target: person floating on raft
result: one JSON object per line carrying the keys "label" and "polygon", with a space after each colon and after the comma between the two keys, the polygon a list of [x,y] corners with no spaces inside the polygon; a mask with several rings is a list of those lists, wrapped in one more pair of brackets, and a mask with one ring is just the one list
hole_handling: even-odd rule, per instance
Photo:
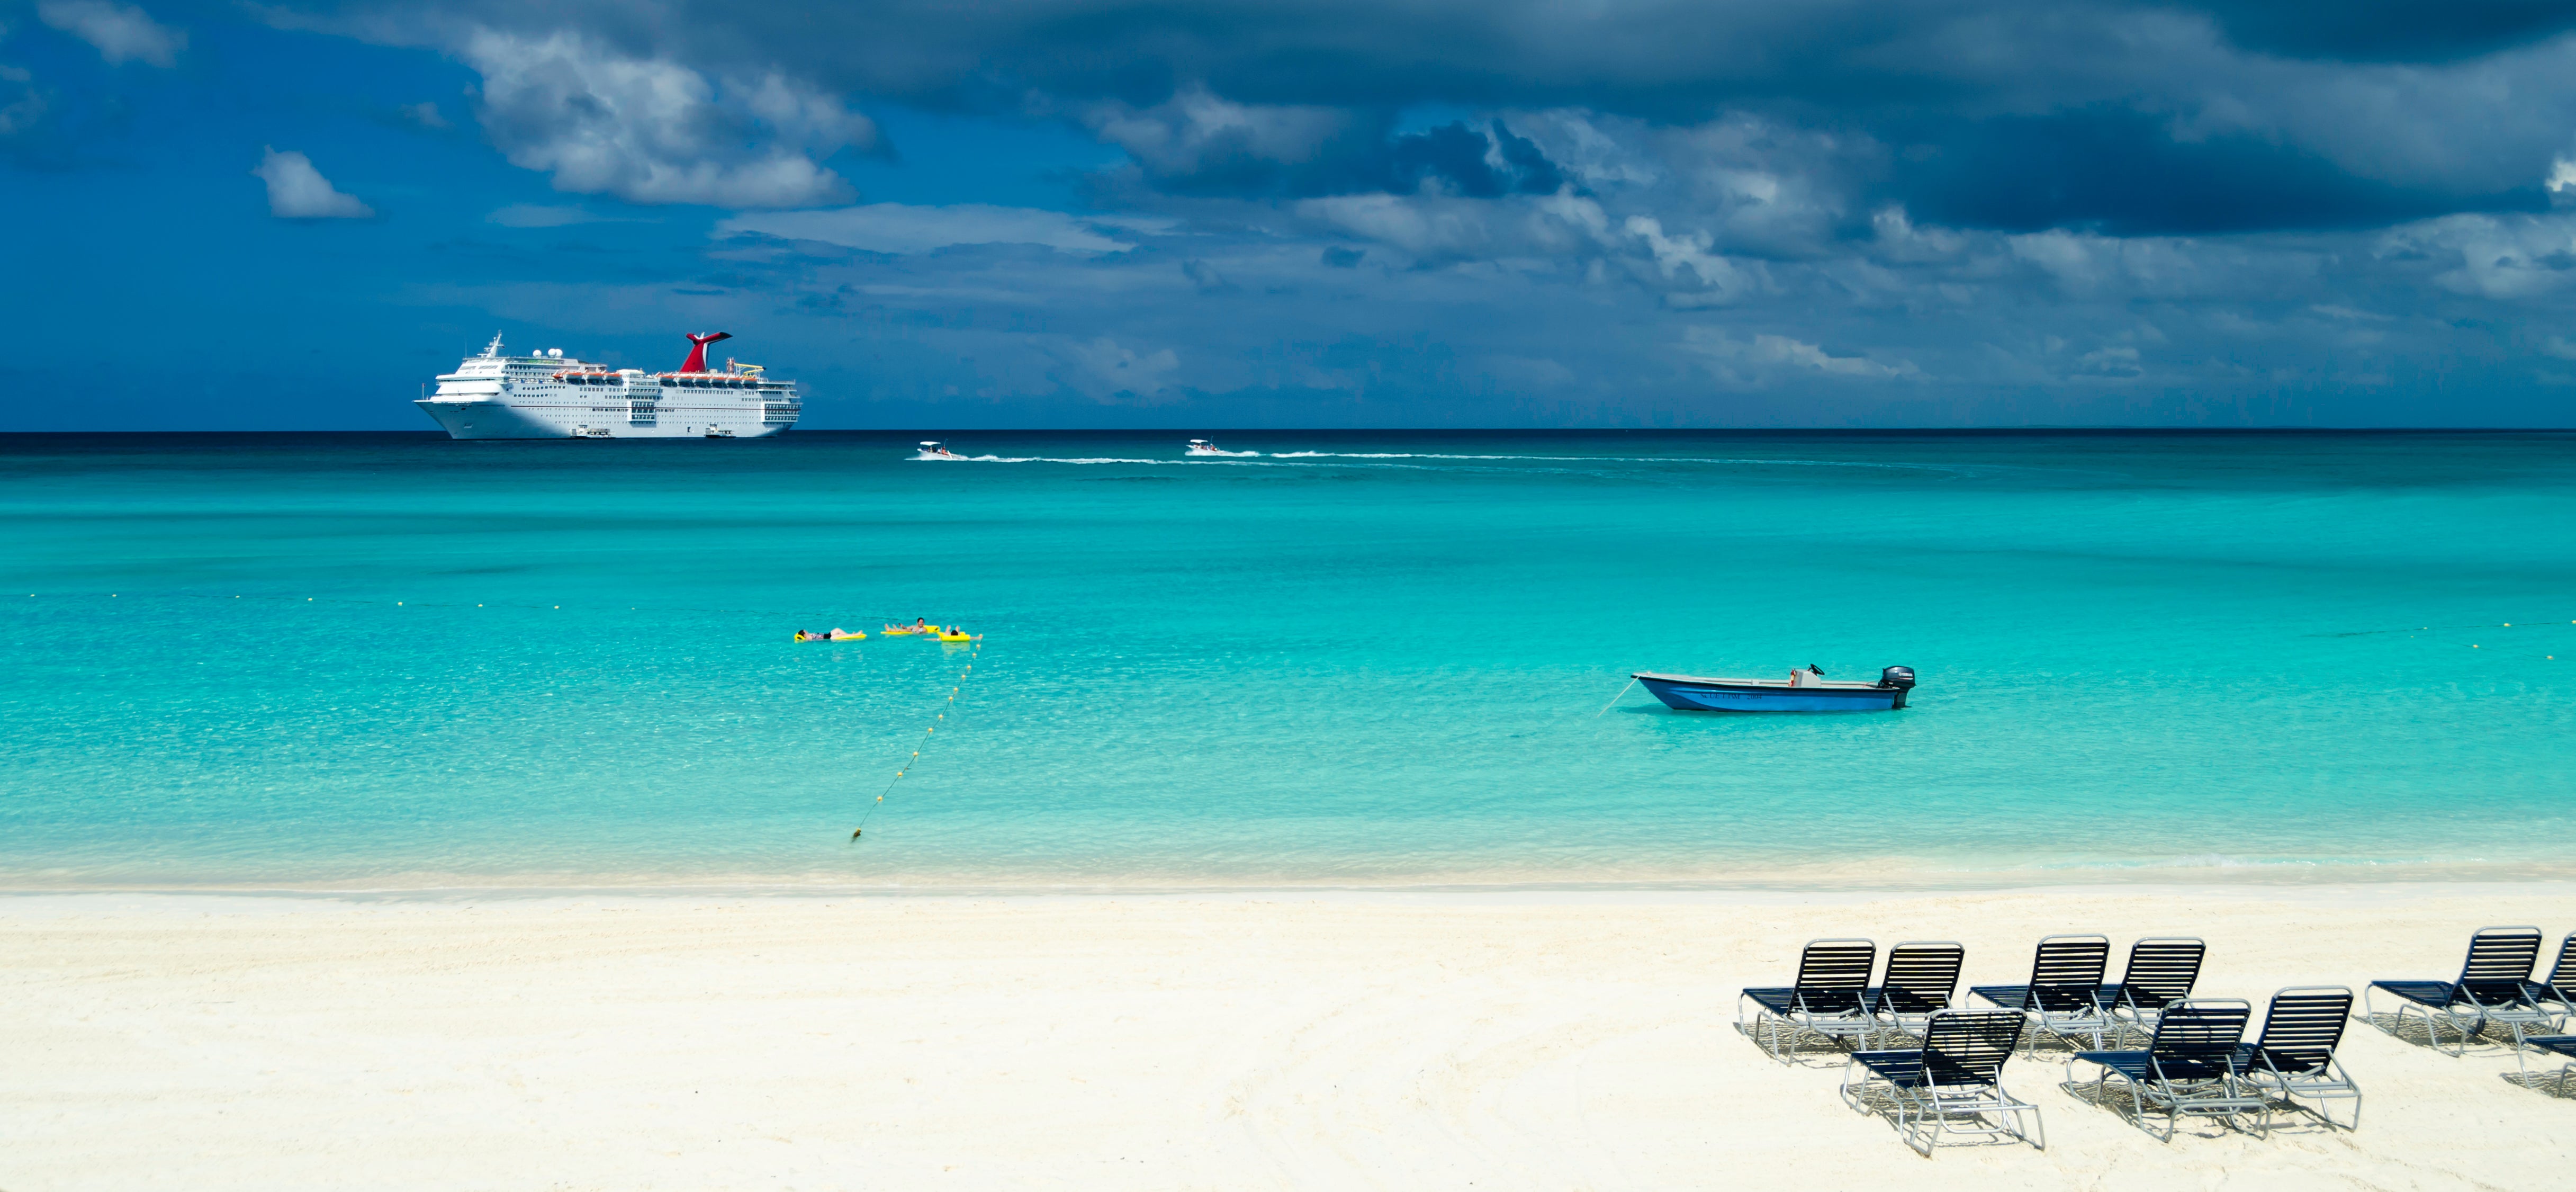
{"label": "person floating on raft", "polygon": [[928,635],[937,633],[937,628],[928,624],[924,618],[916,618],[916,622],[910,625],[886,624],[881,631],[888,635]]}
{"label": "person floating on raft", "polygon": [[796,631],[793,640],[799,642],[864,640],[867,635],[863,632],[849,632],[837,626],[827,632]]}

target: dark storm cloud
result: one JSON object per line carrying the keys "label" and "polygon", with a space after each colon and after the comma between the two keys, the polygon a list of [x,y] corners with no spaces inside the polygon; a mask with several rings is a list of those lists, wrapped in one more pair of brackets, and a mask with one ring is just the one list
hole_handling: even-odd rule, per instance
{"label": "dark storm cloud", "polygon": [[1459,120],[1410,134],[1390,131],[1393,113],[1380,113],[1361,130],[1328,138],[1298,160],[1279,160],[1251,136],[1215,136],[1193,153],[1140,155],[1149,177],[1167,193],[1192,196],[1297,198],[1370,192],[1409,193],[1424,189],[1472,198],[1554,193],[1568,180],[1532,141],[1516,135],[1499,119],[1480,129]]}
{"label": "dark storm cloud", "polygon": [[[2449,211],[2521,210],[2576,124],[2576,63],[2553,38],[2576,25],[2576,2],[2379,0],[2325,10],[2280,1],[2157,5],[2106,0],[1809,0],[1805,3],[1614,0],[1580,6],[1539,0],[1013,0],[972,6],[921,0],[855,5],[693,0],[465,0],[440,8],[364,5],[314,10],[314,19],[452,46],[474,28],[535,40],[571,29],[635,60],[681,62],[719,77],[788,77],[849,99],[1069,119],[1130,150],[1150,185],[1179,196],[1273,198],[1432,188],[1473,198],[1542,192],[1565,178],[1560,165],[1501,125],[1454,124],[1399,134],[1398,113],[1420,103],[1516,111],[1575,109],[1683,126],[1747,112],[1884,145],[1895,163],[1875,190],[1970,227],[2080,226],[2146,232],[2342,227]],[[1248,113],[1232,123],[1190,123],[1192,95]]]}
{"label": "dark storm cloud", "polygon": [[2315,228],[2381,226],[2462,209],[2547,210],[2549,203],[2536,174],[2523,186],[2486,192],[2411,188],[2354,176],[2314,153],[2258,136],[2237,133],[2184,142],[2173,137],[2165,122],[2125,108],[2100,106],[2043,116],[1994,118],[1945,130],[1947,140],[1901,161],[1886,192],[1925,222],[2025,232],[2054,227],[2088,227],[2114,235],[2227,233],[2289,226]]}
{"label": "dark storm cloud", "polygon": [[313,6],[411,20],[460,19],[526,31],[579,26],[638,50],[684,59],[792,63],[809,76],[873,95],[959,102],[1030,86],[1060,95],[1152,103],[1195,80],[1242,101],[1363,106],[1445,101],[1514,106],[1573,103],[1670,118],[1704,115],[1729,102],[1788,95],[1832,104],[1916,101],[2011,89],[2021,76],[2092,76],[2115,87],[2156,71],[2155,59],[2201,27],[2252,52],[2377,62],[2440,62],[2517,45],[2576,26],[2576,5],[2538,0],[2365,0],[2328,9],[2276,0],[2247,3],[2125,3],[2118,0],[1808,0],[1802,2],[1631,0],[1575,5],[1546,0],[1015,0],[970,6],[929,0],[852,4],[772,3],[715,0],[463,0],[428,18],[404,5]]}
{"label": "dark storm cloud", "polygon": [[2233,40],[2250,49],[2294,55],[2362,61],[2429,62],[2480,54],[2576,28],[2576,4],[2556,0],[2353,0],[2327,7],[2303,2],[2220,4],[2210,10]]}

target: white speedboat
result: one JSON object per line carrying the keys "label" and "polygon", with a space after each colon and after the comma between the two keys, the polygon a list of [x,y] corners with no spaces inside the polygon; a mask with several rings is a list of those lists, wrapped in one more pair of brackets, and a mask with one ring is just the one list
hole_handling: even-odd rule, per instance
{"label": "white speedboat", "polygon": [[917,459],[963,459],[963,457],[949,450],[938,441],[921,441]]}

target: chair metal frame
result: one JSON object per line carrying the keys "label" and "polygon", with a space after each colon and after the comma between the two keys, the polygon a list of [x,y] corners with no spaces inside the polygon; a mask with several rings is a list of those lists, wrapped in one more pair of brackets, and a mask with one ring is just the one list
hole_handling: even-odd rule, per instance
{"label": "chair metal frame", "polygon": [[2147,1117],[2150,1108],[2162,1110],[2167,1120],[2158,1140],[2170,1142],[2185,1114],[2222,1118],[2230,1126],[2243,1130],[2237,1119],[2251,1115],[2257,1119],[2256,1136],[2268,1138],[2272,1104],[2239,1067],[2239,1057],[2245,1029],[2251,1017],[2251,1005],[2240,999],[2194,999],[2168,1007],[2160,1017],[2147,1050],[2079,1052],[2068,1060],[2066,1088],[2071,1092],[2078,1087],[2073,1070],[2077,1062],[2092,1062],[2102,1069],[2093,1086],[2097,1104],[2109,1094],[2108,1081],[2116,1073],[2130,1092],[2134,1117],[2141,1129],[2156,1134]]}
{"label": "chair metal frame", "polygon": [[2538,1083],[2532,1079],[2524,1053],[2526,1048],[2533,1048],[2568,1059],[2568,1063],[2561,1068],[2556,1081],[2556,1093],[2564,1097],[2571,1092],[2571,1082],[2576,1082],[2576,1035],[2535,1035],[2522,1040],[2523,1045],[2516,1048],[2517,1067],[2527,1087],[2538,1088]]}
{"label": "chair metal frame", "polygon": [[2101,992],[2109,955],[2109,938],[2101,935],[2060,934],[2043,937],[2036,947],[2029,985],[1972,987],[1971,994],[2001,1008],[2019,1011],[2036,1018],[2035,1029],[2025,1035],[2028,1049],[2035,1051],[2038,1034],[2045,1031],[2073,1043],[2079,1035],[2090,1039],[2096,1048],[2104,1047],[2104,1036],[2118,1028],[2102,1001]]}
{"label": "chair metal frame", "polygon": [[[2284,987],[2272,996],[2258,1040],[2240,1047],[2236,1064],[2257,1088],[2275,1091],[2283,1102],[2317,1118],[2330,1128],[2357,1129],[2363,1094],[2335,1055],[2356,997],[2350,988],[2341,986]],[[2337,1123],[2326,1106],[2334,1101],[2349,1101],[2353,1110],[2350,1123]]]}
{"label": "chair metal frame", "polygon": [[2208,948],[2204,940],[2197,937],[2143,937],[2132,944],[2120,982],[2101,987],[2100,999],[2108,1016],[2149,1035],[2162,1008],[2188,1000],[2196,984]]}
{"label": "chair metal frame", "polygon": [[[1739,995],[1736,1026],[1780,1063],[1790,1063],[1785,1046],[1801,1032],[1833,1040],[1870,1038],[1878,1027],[1863,998],[1878,953],[1873,940],[1852,938],[1811,939],[1802,949],[1795,984],[1790,987],[1747,987]],[[1749,1022],[1745,1014],[1748,1001],[1755,1007]]]}
{"label": "chair metal frame", "polygon": [[[2561,1016],[2542,1008],[2533,998],[2531,976],[2543,934],[2536,926],[2488,926],[2474,931],[2459,979],[2452,982],[2396,980],[2372,981],[2363,994],[2366,1014],[2375,1018],[2379,1013],[2371,993],[2382,990],[2398,999],[2388,1033],[2398,1034],[2410,1006],[2423,1016],[2432,1046],[2454,1056],[2464,1056],[2469,1045],[2490,1023],[2509,1027],[2517,1049],[2528,1033],[2525,1027],[2553,1025]],[[2457,1047],[2443,1047],[2439,1027],[2444,1022],[2461,1037]]]}
{"label": "chair metal frame", "polygon": [[1880,984],[1865,991],[1867,1011],[1880,1027],[1872,1039],[1864,1041],[1864,1046],[1905,1036],[1919,1037],[1932,1014],[1957,1009],[1957,992],[1964,963],[1965,947],[1956,941],[1902,941],[1889,948]]}
{"label": "chair metal frame", "polygon": [[1883,1097],[1893,1106],[1897,1132],[1906,1144],[1929,1159],[1946,1136],[2007,1136],[2046,1150],[2044,1119],[2038,1106],[2011,1096],[2001,1082],[2001,1067],[2015,1054],[2029,1025],[2027,1017],[2011,1010],[1944,1010],[1929,1015],[1923,1025],[1921,1049],[1854,1052],[1847,1063],[1840,1093],[1845,1103],[1861,1113],[1872,1112],[1871,1098]]}

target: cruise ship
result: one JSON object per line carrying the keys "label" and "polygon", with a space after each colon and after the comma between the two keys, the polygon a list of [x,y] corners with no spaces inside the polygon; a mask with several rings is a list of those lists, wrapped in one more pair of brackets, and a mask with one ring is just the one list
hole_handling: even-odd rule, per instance
{"label": "cruise ship", "polygon": [[480,354],[465,358],[454,373],[439,375],[437,392],[415,403],[456,439],[606,438],[757,438],[790,428],[799,418],[802,403],[794,382],[768,378],[761,366],[727,361],[721,370],[706,365],[707,346],[732,336],[718,332],[687,335],[692,347],[679,371],[656,373],[591,364],[552,349],[526,356],[505,354],[498,334]]}

